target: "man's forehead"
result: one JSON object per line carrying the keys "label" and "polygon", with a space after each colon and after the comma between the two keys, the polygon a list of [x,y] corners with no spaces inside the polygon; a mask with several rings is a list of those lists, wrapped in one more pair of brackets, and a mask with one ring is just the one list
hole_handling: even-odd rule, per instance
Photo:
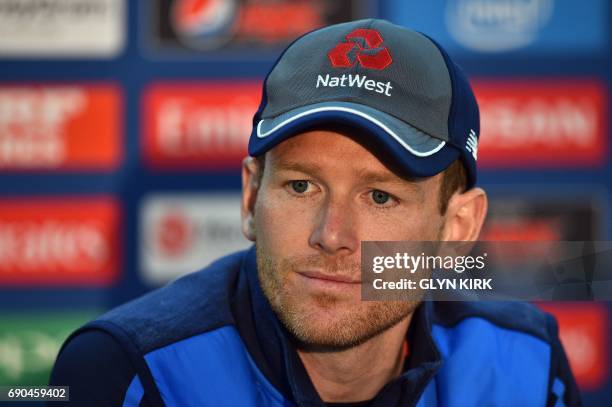
{"label": "man's forehead", "polygon": [[313,174],[322,173],[331,170],[345,173],[350,172],[355,178],[365,182],[397,183],[415,190],[420,190],[434,178],[416,178],[399,169],[374,143],[367,141],[367,134],[357,131],[353,132],[348,129],[318,129],[299,133],[280,143],[266,154],[267,167],[269,164],[274,171],[291,170]]}
{"label": "man's forehead", "polygon": [[296,134],[280,143],[269,151],[270,161],[278,166],[289,166],[297,164],[307,164],[313,167],[321,167],[327,164],[332,164],[337,167],[355,168],[360,167],[374,169],[385,167],[372,148],[363,144],[363,136],[352,132],[323,129],[316,129]]}

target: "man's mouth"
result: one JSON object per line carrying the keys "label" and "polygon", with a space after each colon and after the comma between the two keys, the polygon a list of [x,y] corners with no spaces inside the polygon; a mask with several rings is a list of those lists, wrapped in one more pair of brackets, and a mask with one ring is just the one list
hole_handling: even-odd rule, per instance
{"label": "man's mouth", "polygon": [[359,278],[340,274],[333,274],[320,271],[314,271],[298,271],[297,273],[306,279],[313,280],[318,280],[322,283],[349,285],[357,285],[361,282]]}

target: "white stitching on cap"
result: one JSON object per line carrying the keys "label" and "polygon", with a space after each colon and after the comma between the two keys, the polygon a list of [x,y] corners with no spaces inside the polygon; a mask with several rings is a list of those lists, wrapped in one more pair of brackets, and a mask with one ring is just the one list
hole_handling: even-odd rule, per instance
{"label": "white stitching on cap", "polygon": [[260,121],[257,126],[257,138],[265,138],[280,128],[302,117],[312,114],[324,111],[340,111],[350,113],[364,118],[375,124],[389,134],[407,150],[415,156],[424,157],[432,155],[442,149],[446,143],[445,141],[441,141],[439,145],[430,151],[424,152],[419,152],[414,150],[407,144],[396,134],[384,124],[375,118],[368,115],[360,111],[354,109],[343,107],[319,107],[303,112],[280,123],[265,133],[261,133],[261,126],[264,120]]}

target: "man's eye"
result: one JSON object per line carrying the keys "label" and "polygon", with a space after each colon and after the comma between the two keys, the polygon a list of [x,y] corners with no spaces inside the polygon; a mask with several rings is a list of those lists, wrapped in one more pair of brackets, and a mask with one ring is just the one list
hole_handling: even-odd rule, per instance
{"label": "man's eye", "polygon": [[390,198],[389,194],[383,191],[377,190],[373,190],[372,193],[372,197],[373,201],[377,204],[384,204],[388,202]]}
{"label": "man's eye", "polygon": [[309,182],[304,180],[298,180],[294,181],[291,181],[291,185],[293,190],[297,193],[302,193],[306,192],[308,188]]}

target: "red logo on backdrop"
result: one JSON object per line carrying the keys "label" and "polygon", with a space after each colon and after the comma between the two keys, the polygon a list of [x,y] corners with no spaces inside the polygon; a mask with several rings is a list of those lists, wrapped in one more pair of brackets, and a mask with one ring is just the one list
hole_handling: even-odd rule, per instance
{"label": "red logo on backdrop", "polygon": [[518,80],[516,81],[474,81],[474,90],[479,103],[481,119],[481,136],[479,150],[479,165],[493,167],[545,167],[598,166],[604,162],[607,148],[606,143],[606,93],[604,84],[593,80],[560,80],[552,81]]}
{"label": "red logo on backdrop", "polygon": [[560,239],[560,227],[559,222],[555,220],[523,219],[511,219],[507,220],[488,220],[483,229],[481,240],[488,241],[533,241],[537,242],[550,241],[555,241]]}
{"label": "red logo on backdrop", "polygon": [[162,6],[158,8],[162,15],[161,20],[171,17],[170,24],[184,45],[197,49],[217,49],[227,44],[246,43],[249,47],[261,45],[266,45],[289,41],[303,33],[340,21],[332,15],[342,9],[341,15],[352,11],[354,0],[335,1],[333,5],[305,0],[276,0],[272,1],[250,0],[239,1],[233,0],[166,0],[161,3],[171,3],[169,14],[166,7]]}
{"label": "red logo on backdrop", "polygon": [[259,105],[261,90],[261,86],[257,81],[241,83],[205,82],[182,84],[154,84],[146,92],[144,102],[142,147],[146,161],[151,167],[172,168],[239,168],[241,161],[247,154],[247,146],[252,127],[252,118]]}
{"label": "red logo on backdrop", "polygon": [[18,170],[43,169],[112,169],[118,166],[121,156],[122,139],[121,134],[121,97],[119,88],[111,84],[101,84],[91,85],[71,84],[69,85],[0,85],[0,169]]}
{"label": "red logo on backdrop", "polygon": [[[327,54],[333,67],[340,68],[345,68],[354,66],[357,60],[363,68],[380,70],[384,69],[392,63],[392,57],[387,47],[382,47],[383,39],[378,31],[371,29],[356,29],[346,36],[346,42],[342,42],[337,45]],[[354,58],[350,55],[354,53]]]}
{"label": "red logo on backdrop", "polygon": [[579,386],[583,390],[594,390],[601,387],[605,383],[609,373],[608,354],[609,339],[608,335],[609,325],[607,311],[605,305],[594,303],[538,303],[537,305],[545,311],[554,315],[558,321],[560,338],[568,357],[573,372]]}
{"label": "red logo on backdrop", "polygon": [[242,1],[236,33],[246,41],[260,41],[264,43],[277,43],[281,41],[288,41],[305,33],[329,24],[333,21],[326,18],[326,7],[348,8],[345,0],[339,5],[337,0],[333,5],[300,0],[264,2],[266,1]]}
{"label": "red logo on backdrop", "polygon": [[60,199],[37,198],[19,199],[7,199],[0,201],[0,285],[108,285],[116,279],[119,269],[119,211],[116,202],[109,197],[95,198],[65,198]]}
{"label": "red logo on backdrop", "polygon": [[184,254],[191,246],[193,239],[193,230],[189,220],[180,211],[165,214],[157,226],[157,243],[161,252],[169,256],[179,256]]}

